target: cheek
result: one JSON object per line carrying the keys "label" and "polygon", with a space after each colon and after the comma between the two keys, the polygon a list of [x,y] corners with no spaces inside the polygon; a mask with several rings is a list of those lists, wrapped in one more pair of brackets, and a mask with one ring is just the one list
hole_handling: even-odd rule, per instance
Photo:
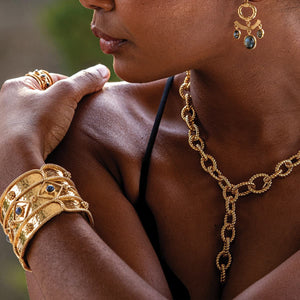
{"label": "cheek", "polygon": [[168,76],[175,73],[178,68],[178,62],[184,62],[184,57],[182,57],[176,49],[176,45],[172,46],[170,40],[166,42],[162,38],[158,39],[157,36],[153,36],[149,34],[145,34],[140,38],[138,39],[137,44],[129,42],[120,52],[114,55],[114,69],[118,76],[127,81],[134,82],[140,82],[151,81]]}
{"label": "cheek", "polygon": [[134,55],[130,55],[130,51],[124,54],[116,55],[114,57],[114,69],[118,76],[127,81],[132,82],[145,82],[152,81],[170,76],[185,71],[185,64],[186,62],[182,59],[177,60],[178,56],[174,57],[167,51],[162,51],[156,54],[148,50],[144,52],[140,51],[136,51]]}
{"label": "cheek", "polygon": [[[167,8],[164,4],[164,10],[160,7],[159,11],[153,8],[146,11],[141,8],[138,16],[134,18],[123,15],[122,23],[125,24],[133,39],[128,46],[114,57],[114,67],[117,74],[126,81],[137,82],[150,81],[176,74],[194,68],[200,68],[203,63],[214,55],[222,48],[217,46],[220,42],[220,25],[208,20],[210,16],[215,10],[210,7],[199,7],[185,6],[185,11],[178,9],[173,4]],[[219,32],[215,30],[217,26],[219,28]]]}
{"label": "cheek", "polygon": [[114,55],[114,68],[119,77],[127,81],[138,82],[151,81],[186,71],[187,69],[198,68],[201,60],[205,60],[207,56],[207,51],[204,51],[203,48],[198,40],[187,37],[184,30],[180,33],[178,28],[178,31],[167,34],[163,33],[159,34],[153,34],[153,30],[148,33],[144,33],[133,42],[129,42],[120,52]]}
{"label": "cheek", "polygon": [[[119,77],[128,81],[148,81],[157,79],[159,77],[165,77],[165,70],[175,61],[178,54],[174,51],[177,47],[177,43],[176,39],[170,38],[175,36],[170,33],[169,29],[164,26],[157,26],[154,22],[150,23],[146,21],[137,26],[138,21],[129,28],[132,38],[124,48],[119,52],[114,55],[114,68]],[[165,30],[161,30],[161,28],[165,28]]]}

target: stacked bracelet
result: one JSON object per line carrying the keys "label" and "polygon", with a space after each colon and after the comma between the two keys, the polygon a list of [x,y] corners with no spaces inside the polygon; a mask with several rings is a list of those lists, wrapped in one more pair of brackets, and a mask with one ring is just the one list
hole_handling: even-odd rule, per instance
{"label": "stacked bracelet", "polygon": [[71,174],[61,167],[53,164],[46,164],[39,170],[32,170],[23,174],[13,181],[4,192],[0,199],[0,222],[13,247],[15,253],[24,269],[30,271],[28,264],[25,258],[26,247],[35,234],[44,224],[57,215],[63,212],[77,212],[81,213],[86,217],[90,224],[93,224],[93,219],[88,207],[88,203],[82,200],[71,178]]}

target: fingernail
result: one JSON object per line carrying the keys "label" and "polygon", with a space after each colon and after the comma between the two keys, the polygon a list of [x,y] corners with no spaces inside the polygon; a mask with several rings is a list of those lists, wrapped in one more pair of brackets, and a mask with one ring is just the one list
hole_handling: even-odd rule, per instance
{"label": "fingernail", "polygon": [[102,77],[104,78],[108,78],[110,76],[110,72],[107,67],[106,67],[102,65],[98,65],[97,68],[98,66],[98,70]]}

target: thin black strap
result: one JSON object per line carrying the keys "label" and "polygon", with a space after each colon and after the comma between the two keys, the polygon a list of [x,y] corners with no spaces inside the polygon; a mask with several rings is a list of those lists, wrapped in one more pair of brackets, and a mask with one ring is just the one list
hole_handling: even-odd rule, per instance
{"label": "thin black strap", "polygon": [[146,201],[146,192],[149,168],[150,166],[151,155],[162,117],[169,93],[173,83],[174,77],[170,77],[167,81],[161,100],[152,131],[149,139],[144,158],[143,157],[140,179],[139,194],[139,198],[135,204],[135,208],[139,216],[141,222],[144,228],[153,247],[156,252],[167,280],[172,296],[174,300],[186,300],[190,299],[189,293],[187,289],[183,284],[178,278],[161,256],[160,253],[159,237],[156,222],[153,214]]}
{"label": "thin black strap", "polygon": [[142,163],[140,178],[139,191],[139,197],[138,201],[143,201],[145,197],[149,169],[151,156],[153,148],[158,131],[159,127],[162,117],[169,93],[172,86],[174,80],[174,76],[169,78],[168,78],[161,100],[153,127],[151,133],[146,150]]}

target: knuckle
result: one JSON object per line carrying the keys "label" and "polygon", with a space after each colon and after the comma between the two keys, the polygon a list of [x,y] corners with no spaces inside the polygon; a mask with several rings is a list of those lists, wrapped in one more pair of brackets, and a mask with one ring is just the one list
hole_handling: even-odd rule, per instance
{"label": "knuckle", "polygon": [[62,98],[66,101],[77,102],[82,98],[80,88],[78,84],[75,80],[68,78],[70,79],[62,80],[60,81],[55,84],[56,86],[55,92],[53,95],[54,90],[52,91],[52,95],[57,101],[61,101]]}
{"label": "knuckle", "polygon": [[17,79],[8,79],[10,80],[6,80],[3,84],[1,90],[6,90],[16,86],[18,82],[17,83]]}
{"label": "knuckle", "polygon": [[99,78],[94,72],[86,71],[88,70],[84,70],[80,72],[82,72],[83,79],[84,78],[89,82],[96,82],[100,79]]}
{"label": "knuckle", "polygon": [[66,94],[70,94],[70,95],[74,94],[76,90],[75,85],[75,83],[70,80],[63,80],[56,83],[56,87],[59,94],[59,92]]}

